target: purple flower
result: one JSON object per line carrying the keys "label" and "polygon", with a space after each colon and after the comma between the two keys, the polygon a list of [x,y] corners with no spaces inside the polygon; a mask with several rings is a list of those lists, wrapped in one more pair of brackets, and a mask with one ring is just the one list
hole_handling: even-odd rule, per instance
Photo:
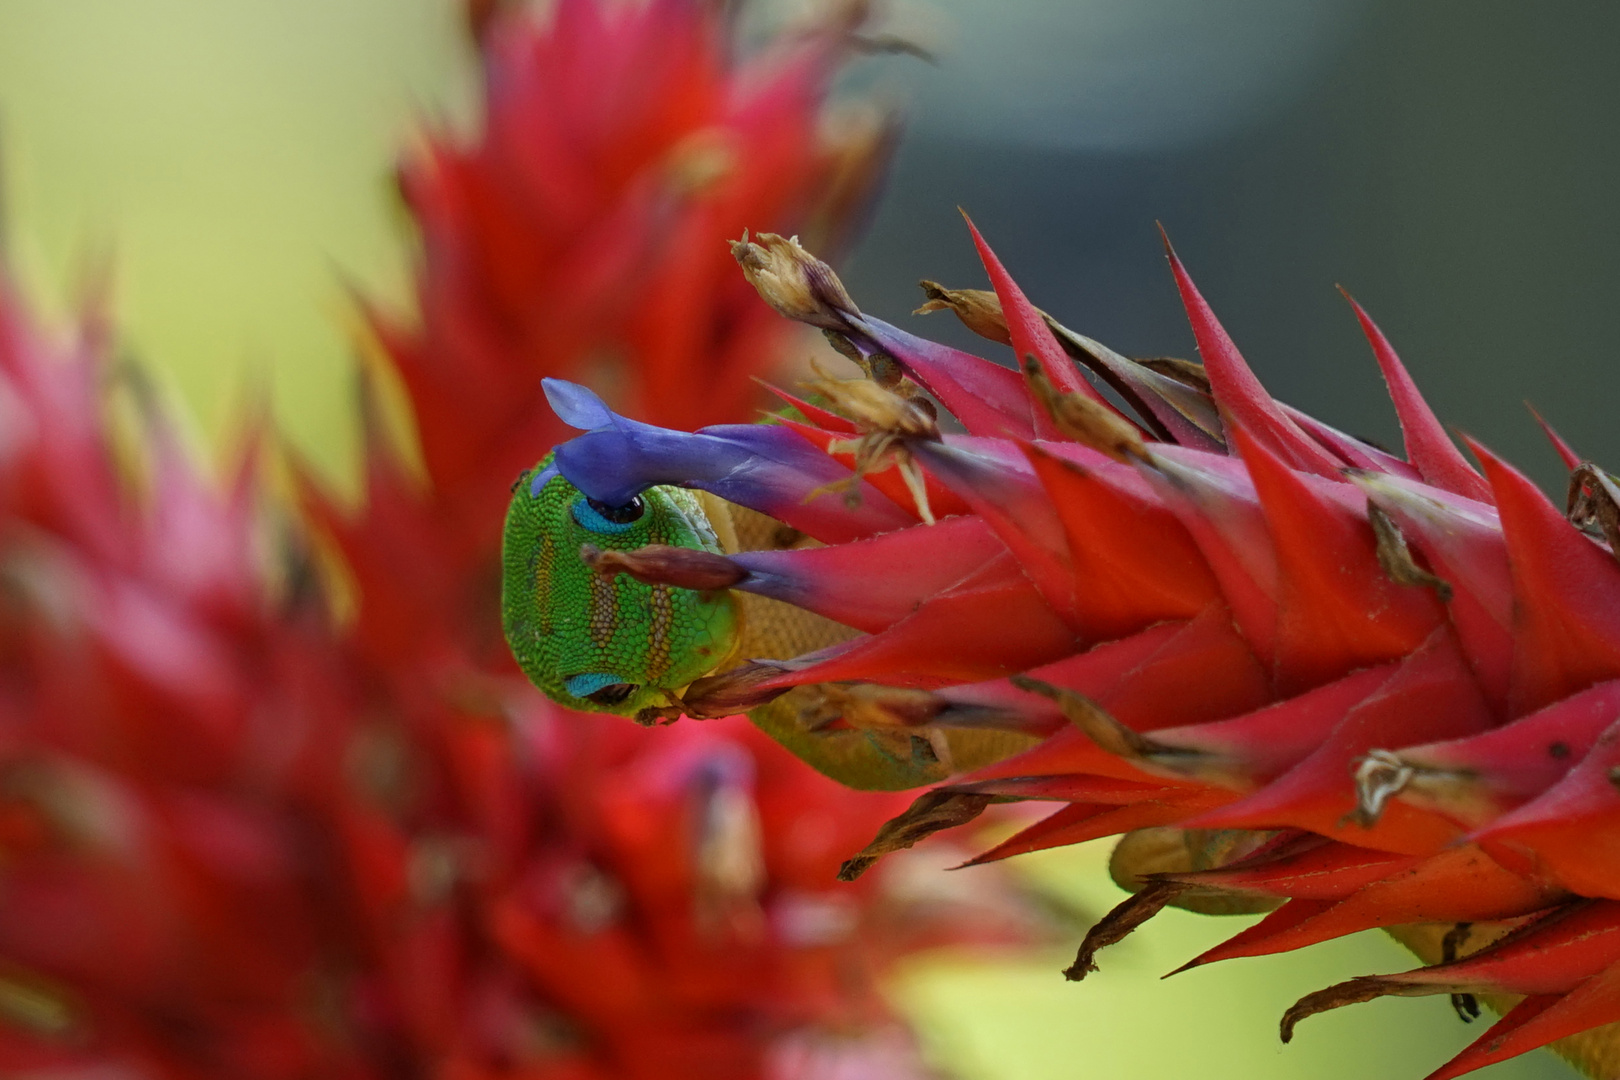
{"label": "purple flower", "polygon": [[671,485],[704,490],[728,501],[763,513],[826,543],[840,543],[914,524],[916,518],[863,480],[854,490],[859,498],[852,501],[839,492],[817,490],[850,478],[850,470],[785,426],[765,424],[719,425],[688,433],[661,428],[614,414],[592,390],[550,377],[542,383],[552,407],[563,422],[587,432],[556,447],[553,466],[535,477],[537,486],[558,473],[591,498],[609,505],[621,505],[652,486]]}

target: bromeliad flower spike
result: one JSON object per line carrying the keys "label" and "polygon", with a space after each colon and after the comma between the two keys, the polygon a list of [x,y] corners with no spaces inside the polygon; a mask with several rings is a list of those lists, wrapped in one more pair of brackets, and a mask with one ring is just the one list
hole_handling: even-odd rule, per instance
{"label": "bromeliad flower spike", "polygon": [[[814,397],[774,425],[673,432],[625,422],[576,388],[552,387],[561,418],[586,430],[514,497],[514,521],[569,484],[573,506],[619,508],[683,486],[815,541],[678,549],[615,544],[610,533],[584,550],[606,596],[617,573],[664,597],[685,589],[800,608],[825,630],[807,651],[753,632],[743,611],[739,641],[705,677],[661,690],[664,717],[751,708],[755,721],[825,771],[877,787],[954,776],[921,796],[842,869],[852,879],[882,856],[1004,800],[1052,801],[1055,812],[980,856],[978,862],[1122,833],[1114,875],[1138,891],[1092,930],[1068,976],[1082,979],[1097,953],[1168,905],[1272,914],[1186,965],[1292,949],[1371,927],[1390,928],[1435,966],[1353,980],[1306,997],[1286,1015],[1283,1038],[1309,1014],[1379,996],[1447,993],[1466,1015],[1480,994],[1506,1014],[1430,1080],[1458,1075],[1551,1042],[1599,1075],[1620,1076],[1618,1037],[1597,1028],[1620,1018],[1620,576],[1615,547],[1619,501],[1610,478],[1553,440],[1573,471],[1570,514],[1553,505],[1522,474],[1476,443],[1477,472],[1448,438],[1369,315],[1351,303],[1390,389],[1407,447],[1402,460],[1270,398],[1173,254],[1168,258],[1204,363],[1128,360],[1036,310],[975,231],[994,293],[926,286],[929,310],[951,308],[978,334],[1012,346],[1020,371],[920,339],[859,311],[830,270],[793,241],[767,233],[734,245],[743,270],[777,311],[815,326],[866,372],[863,381],[818,380]],[[954,415],[966,434],[943,433],[920,391]],[[1131,410],[1117,410],[1091,380],[1110,386]],[[641,683],[645,668],[613,675]]]}

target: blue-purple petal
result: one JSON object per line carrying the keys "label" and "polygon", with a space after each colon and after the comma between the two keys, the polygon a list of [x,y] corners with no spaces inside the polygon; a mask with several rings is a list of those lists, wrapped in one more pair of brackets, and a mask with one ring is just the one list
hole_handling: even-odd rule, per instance
{"label": "blue-purple petal", "polygon": [[550,377],[542,379],[542,386],[548,401],[556,415],[565,423],[580,430],[589,431],[611,426],[619,419],[596,393],[581,385]]}
{"label": "blue-purple petal", "polygon": [[661,428],[615,415],[588,389],[548,378],[545,391],[559,414],[569,424],[592,422],[595,428],[555,448],[555,465],[564,477],[591,498],[609,505],[623,505],[649,487],[670,485],[701,489],[733,503],[762,512],[824,542],[839,543],[916,523],[916,518],[865,482],[859,486],[860,500],[851,507],[839,492],[828,492],[806,501],[817,488],[849,478],[849,470],[788,428],[777,425],[721,425],[690,433]]}
{"label": "blue-purple petal", "polygon": [[538,497],[548,482],[552,479],[560,475],[559,470],[554,462],[534,474],[529,487],[531,496]]}

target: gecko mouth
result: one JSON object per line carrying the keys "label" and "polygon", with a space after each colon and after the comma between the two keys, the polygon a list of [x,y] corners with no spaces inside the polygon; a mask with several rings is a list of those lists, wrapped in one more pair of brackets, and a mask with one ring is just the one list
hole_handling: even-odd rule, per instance
{"label": "gecko mouth", "polygon": [[639,689],[639,684],[622,681],[616,675],[601,673],[593,673],[573,676],[565,680],[565,687],[572,696],[600,705],[609,707],[621,704]]}

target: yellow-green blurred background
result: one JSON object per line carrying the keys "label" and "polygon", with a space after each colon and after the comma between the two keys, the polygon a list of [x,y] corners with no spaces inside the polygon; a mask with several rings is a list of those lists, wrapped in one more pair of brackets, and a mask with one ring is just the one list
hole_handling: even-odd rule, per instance
{"label": "yellow-green blurred background", "polygon": [[435,0],[0,0],[0,153],[11,257],[37,306],[58,315],[71,310],[89,272],[111,263],[123,336],[129,352],[165,375],[211,442],[254,395],[272,386],[277,417],[293,441],[339,478],[352,470],[354,459],[347,287],[398,300],[408,268],[409,232],[392,188],[390,164],[421,126],[466,114],[476,82],[457,3]]}
{"label": "yellow-green blurred background", "polygon": [[[1619,319],[1613,198],[1617,20],[1611,5],[1413,4],[1405,0],[1001,0],[900,9],[896,24],[941,46],[939,68],[888,59],[864,74],[912,96],[917,121],[901,152],[891,192],[847,278],[862,306],[894,319],[912,306],[915,277],[980,284],[953,208],[965,203],[1036,300],[1069,323],[1131,353],[1191,353],[1151,228],[1160,217],[1241,345],[1278,394],[1348,429],[1393,441],[1394,429],[1358,335],[1330,286],[1341,279],[1373,309],[1445,415],[1554,478],[1517,403],[1530,394],[1588,454],[1620,453],[1608,402],[1619,382],[1609,361]],[[455,0],[0,0],[0,177],[9,254],[35,304],[58,317],[70,311],[88,270],[110,264],[127,351],[158,371],[195,420],[199,446],[214,445],[246,401],[269,386],[281,427],[340,484],[353,475],[347,287],[402,298],[411,240],[390,189],[390,164],[421,124],[468,116],[476,86]],[[1297,996],[1341,977],[1408,966],[1401,951],[1377,936],[1156,980],[1239,924],[1170,913],[1104,957],[1104,971],[1078,987],[1058,977],[1065,955],[989,963],[945,957],[915,963],[894,986],[942,1063],[969,1080],[1141,1077],[1419,1077],[1479,1032],[1459,1023],[1443,998],[1380,1001],[1308,1021],[1291,1047],[1277,1044],[1276,1019]],[[1097,914],[1119,899],[1095,849],[1026,859],[1026,868]],[[1486,1072],[1497,1080],[1570,1075],[1540,1053]]]}

